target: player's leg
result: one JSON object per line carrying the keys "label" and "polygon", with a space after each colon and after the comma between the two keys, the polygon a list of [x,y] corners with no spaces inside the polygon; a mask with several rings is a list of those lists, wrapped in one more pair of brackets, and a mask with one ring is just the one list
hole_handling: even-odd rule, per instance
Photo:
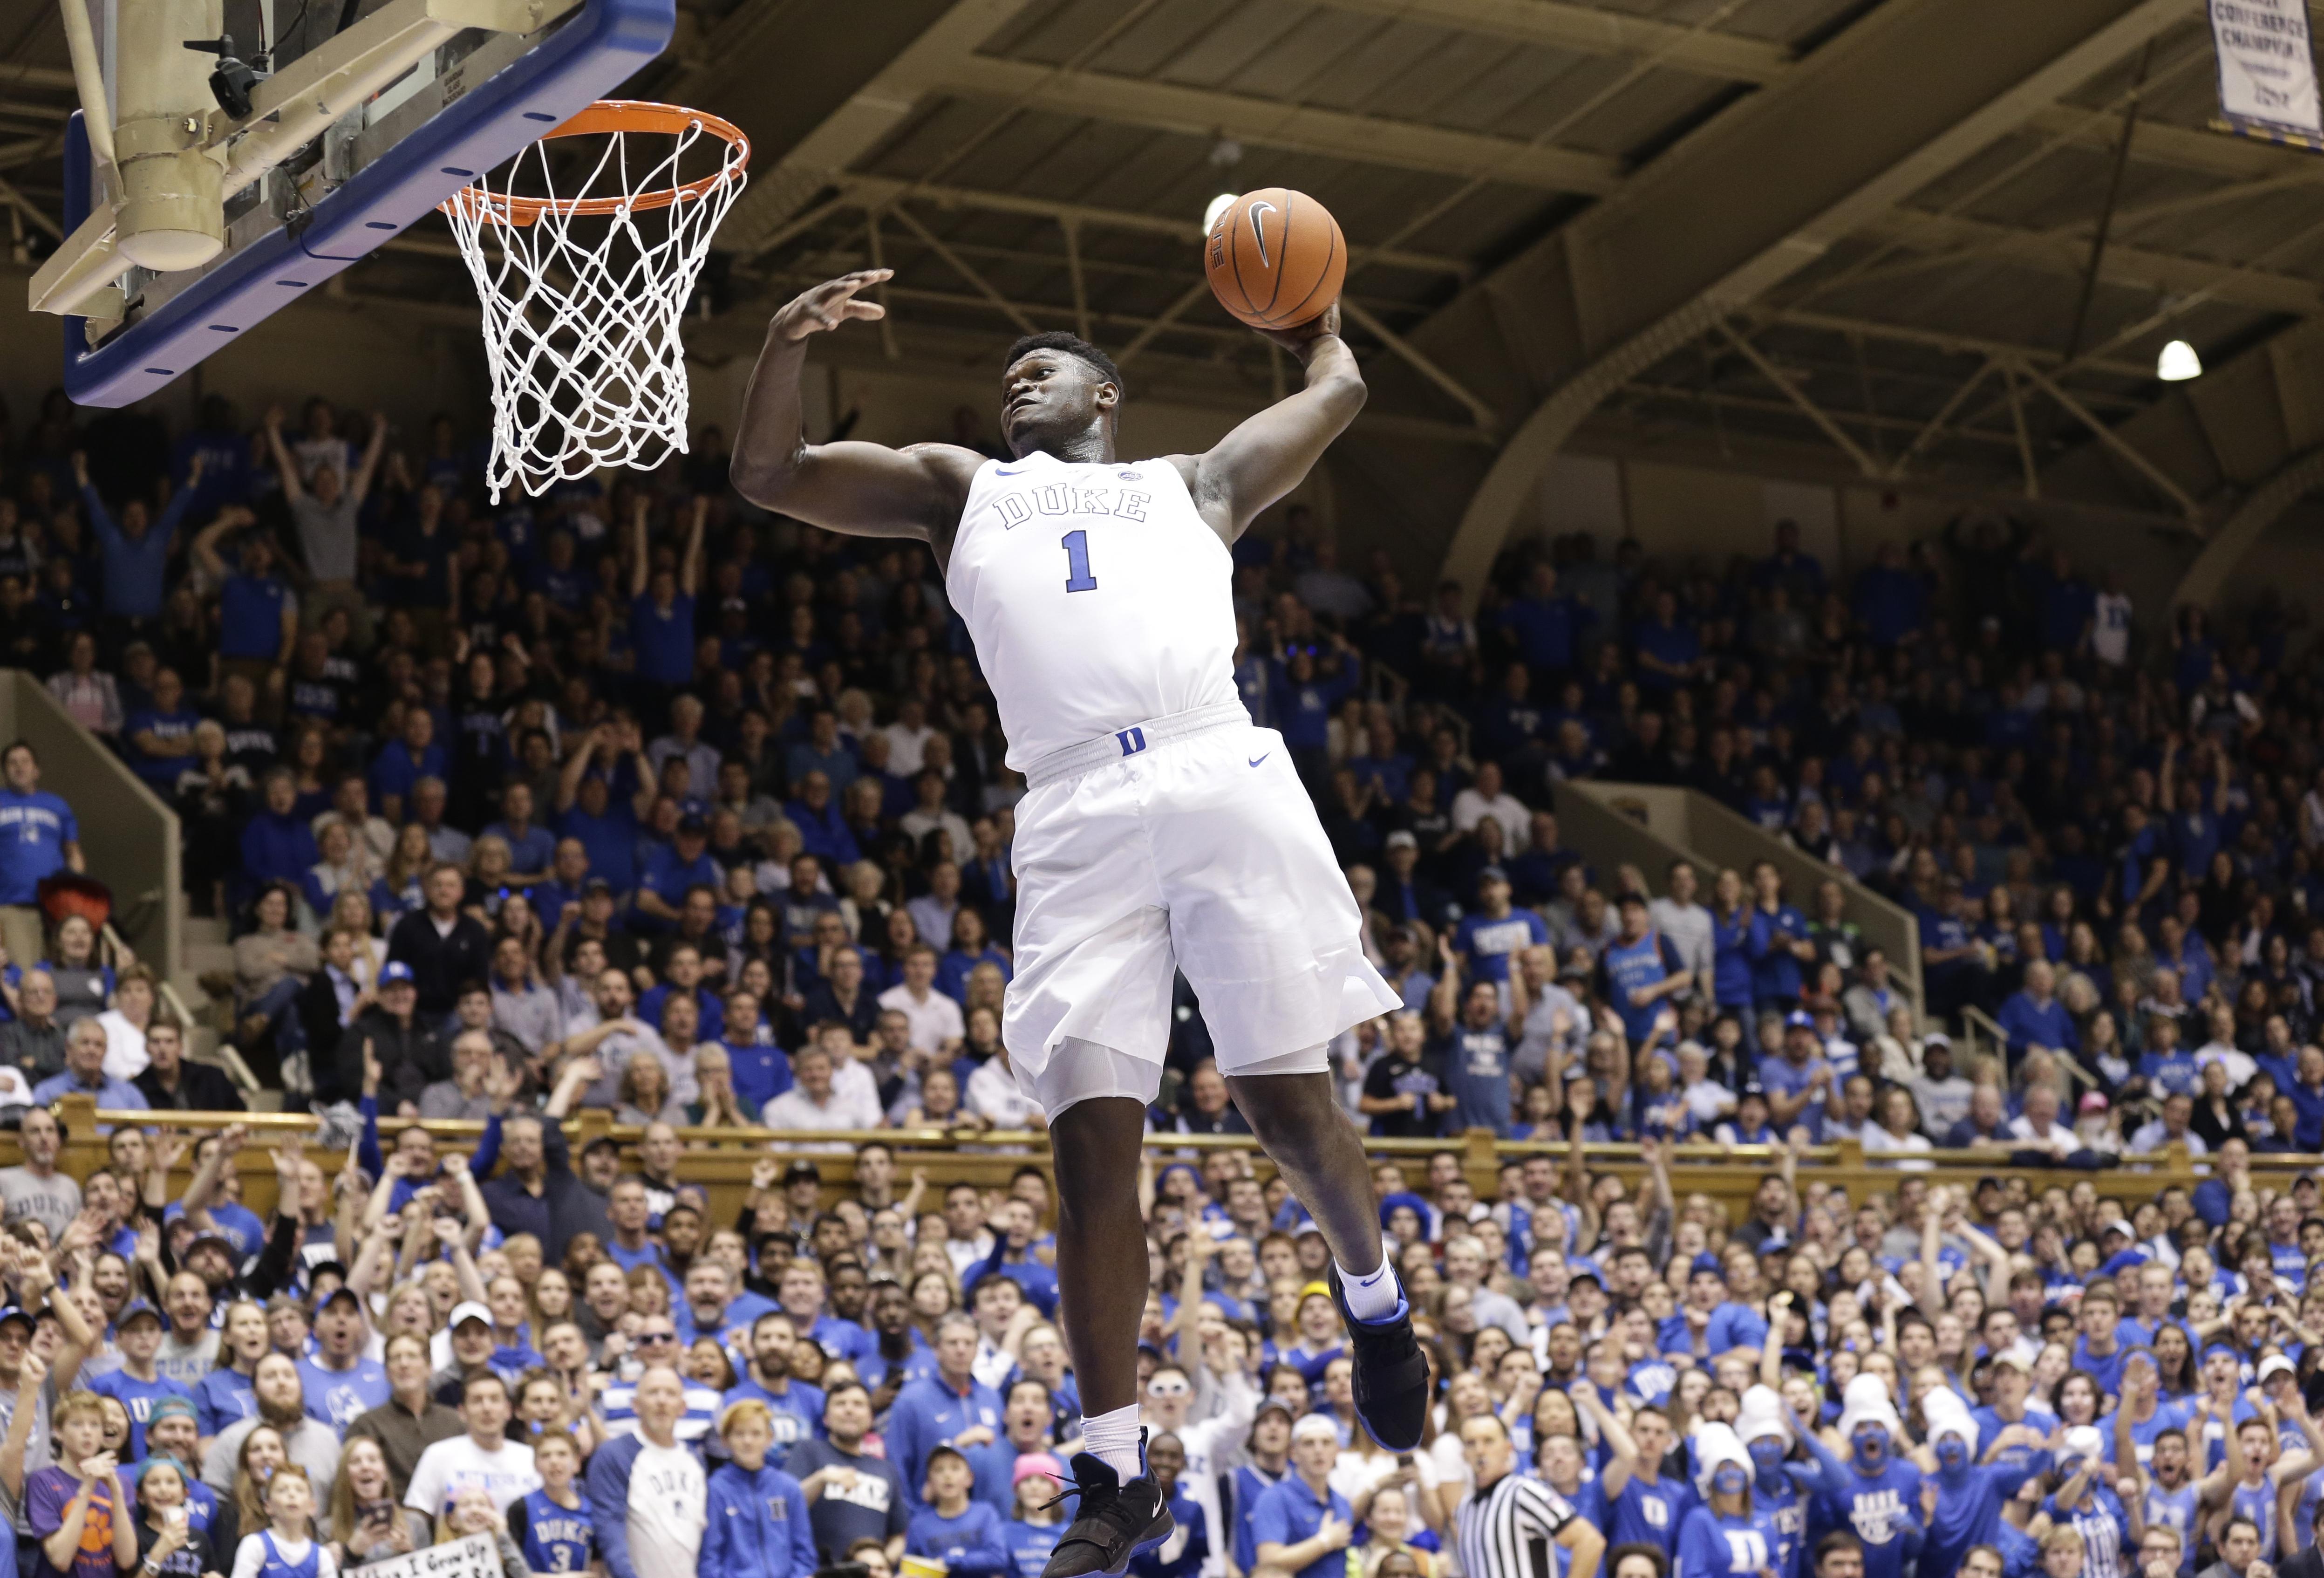
{"label": "player's leg", "polygon": [[1360,1139],[1333,1091],[1323,1046],[1251,1066],[1226,1075],[1231,1096],[1260,1142],[1319,1227],[1333,1257],[1330,1287],[1350,1331],[1352,1382],[1358,1415],[1378,1442],[1393,1452],[1408,1452],[1418,1444],[1425,1432],[1429,1404],[1427,1364],[1412,1331],[1409,1308],[1395,1270],[1387,1261]]}
{"label": "player's leg", "polygon": [[1247,1120],[1323,1231],[1335,1258],[1331,1284],[1351,1332],[1357,1410],[1374,1436],[1390,1451],[1412,1451],[1426,1425],[1427,1372],[1394,1269],[1384,1264],[1371,1189],[1355,1130],[1333,1099],[1324,1043],[1349,1027],[1401,1005],[1360,951],[1360,914],[1308,799],[1272,731],[1243,728],[1202,737],[1157,762],[1148,813],[1176,960],[1200,998],[1222,1074]]}
{"label": "player's leg", "polygon": [[1175,1525],[1166,1500],[1146,1469],[1137,1402],[1137,1345],[1148,1288],[1146,1230],[1137,1184],[1147,1108],[1158,1092],[1160,1064],[1069,1038],[1051,1050],[1039,1071],[1019,1081],[1048,1113],[1058,1207],[1056,1261],[1062,1322],[1084,1407],[1084,1447],[1070,1465],[1080,1497],[1075,1517],[1052,1552],[1042,1578],[1073,1578],[1123,1572],[1135,1551],[1168,1536]]}

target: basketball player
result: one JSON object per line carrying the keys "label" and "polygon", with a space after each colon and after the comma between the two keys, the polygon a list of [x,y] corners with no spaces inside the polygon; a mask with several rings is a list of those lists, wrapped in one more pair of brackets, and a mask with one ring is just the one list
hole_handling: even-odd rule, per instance
{"label": "basketball player", "polygon": [[1115,445],[1125,382],[1104,353],[1067,333],[1033,334],[1011,346],[1001,375],[1004,463],[952,445],[808,444],[802,433],[799,384],[808,336],[884,313],[859,293],[890,276],[874,269],[809,289],[775,314],[747,394],[733,466],[733,485],[754,503],[838,532],[927,540],[972,634],[1028,795],[1017,807],[1015,975],[1006,998],[1004,1038],[1015,1080],[1048,1114],[1058,1187],[1057,1273],[1087,1429],[1073,1466],[1083,1500],[1043,1578],[1122,1572],[1134,1550],[1167,1536],[1173,1521],[1143,1462],[1135,1353],[1148,1279],[1136,1183],[1147,1107],[1158,1094],[1175,968],[1196,988],[1234,1102],[1322,1230],[1336,1261],[1330,1283],[1351,1335],[1356,1407],[1373,1436],[1394,1452],[1418,1444],[1427,1407],[1426,1372],[1396,1274],[1386,1263],[1361,1144],[1332,1090],[1324,1043],[1351,1025],[1401,1006],[1359,948],[1359,912],[1277,733],[1252,726],[1234,687],[1231,546],[1260,512],[1295,488],[1362,406],[1366,389],[1332,309],[1305,326],[1266,335],[1304,365],[1305,388],[1246,420],[1208,452],[1121,462]]}

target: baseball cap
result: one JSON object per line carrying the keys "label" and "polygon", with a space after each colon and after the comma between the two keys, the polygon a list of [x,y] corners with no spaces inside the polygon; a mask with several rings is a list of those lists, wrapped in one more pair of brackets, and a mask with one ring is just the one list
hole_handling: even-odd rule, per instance
{"label": "baseball cap", "polygon": [[1043,1452],[1020,1454],[1016,1460],[1012,1472],[1012,1488],[1032,1476],[1044,1475],[1062,1482],[1065,1477],[1063,1466],[1053,1453]]}
{"label": "baseball cap", "polygon": [[318,1302],[317,1308],[318,1312],[343,1299],[354,1305],[360,1314],[363,1308],[361,1297],[344,1282],[335,1287]]}
{"label": "baseball cap", "polygon": [[1993,1364],[2008,1367],[2022,1373],[2030,1373],[2031,1362],[2023,1352],[2014,1349],[2000,1349],[1990,1354],[1990,1361]]}
{"label": "baseball cap", "polygon": [[1477,880],[1480,884],[1489,881],[1508,882],[1509,880],[1505,869],[1498,864],[1489,864],[1479,871]]}
{"label": "baseball cap", "polygon": [[1294,1442],[1319,1436],[1332,1441],[1336,1444],[1339,1439],[1338,1426],[1333,1419],[1320,1413],[1310,1413],[1299,1418],[1293,1426],[1292,1437]]}
{"label": "baseball cap", "polygon": [[170,1417],[181,1417],[198,1421],[198,1417],[192,1402],[184,1397],[166,1395],[155,1399],[152,1405],[147,1423],[149,1427]]}
{"label": "baseball cap", "polygon": [[707,826],[706,822],[701,816],[689,814],[680,818],[676,830],[679,835],[706,835]]}
{"label": "baseball cap", "polygon": [[1403,847],[1417,849],[1417,841],[1416,835],[1408,830],[1398,829],[1388,834],[1384,842],[1384,847],[1389,849]]}
{"label": "baseball cap", "polygon": [[1723,1278],[1723,1268],[1720,1257],[1714,1252],[1707,1250],[1698,1252],[1690,1264],[1690,1276],[1708,1274]]}
{"label": "baseball cap", "polygon": [[608,879],[602,876],[592,876],[586,879],[583,886],[584,896],[601,891],[610,893],[614,891],[613,887]]}
{"label": "baseball cap", "polygon": [[781,1180],[784,1184],[811,1179],[819,1183],[822,1177],[818,1167],[813,1161],[802,1158],[793,1160],[785,1167]]}
{"label": "baseball cap", "polygon": [[414,973],[409,964],[401,961],[394,961],[387,964],[381,969],[378,980],[381,986],[401,983],[407,984],[417,983]]}
{"label": "baseball cap", "polygon": [[1814,1020],[1812,1015],[1806,1010],[1795,1009],[1785,1016],[1784,1022],[1786,1029],[1794,1028],[1814,1029]]}
{"label": "baseball cap", "polygon": [[2102,1112],[2107,1110],[2109,1105],[2107,1099],[2103,1094],[2094,1091],[2085,1092],[2080,1101],[2079,1109],[2082,1113]]}
{"label": "baseball cap", "polygon": [[2261,1359],[2257,1370],[2257,1380],[2263,1384],[2276,1373],[2296,1374],[2296,1366],[2292,1359],[2282,1353],[2275,1353]]}
{"label": "baseball cap", "polygon": [[37,1318],[33,1314],[15,1306],[0,1306],[0,1325],[4,1325],[10,1321],[21,1321],[29,1328],[37,1328]]}
{"label": "baseball cap", "polygon": [[459,1326],[470,1320],[481,1322],[490,1328],[493,1324],[490,1311],[484,1304],[471,1300],[460,1303],[453,1308],[447,1324],[448,1330],[456,1331]]}
{"label": "baseball cap", "polygon": [[1259,1417],[1271,1411],[1280,1415],[1287,1421],[1294,1420],[1294,1415],[1289,1406],[1279,1398],[1268,1397],[1259,1400],[1254,1410],[1254,1424]]}
{"label": "baseball cap", "polygon": [[1335,1304],[1328,1286],[1323,1282],[1319,1280],[1307,1283],[1300,1289],[1299,1303],[1304,1306],[1306,1300],[1312,1297],[1320,1297]]}
{"label": "baseball cap", "polygon": [[166,1325],[166,1322],[159,1310],[148,1300],[142,1298],[129,1300],[119,1311],[115,1323],[116,1329],[123,1327],[140,1316],[148,1317]]}
{"label": "baseball cap", "polygon": [[1617,900],[1617,908],[1625,908],[1634,906],[1643,909],[1647,907],[1647,900],[1645,896],[1634,891],[1622,892]]}

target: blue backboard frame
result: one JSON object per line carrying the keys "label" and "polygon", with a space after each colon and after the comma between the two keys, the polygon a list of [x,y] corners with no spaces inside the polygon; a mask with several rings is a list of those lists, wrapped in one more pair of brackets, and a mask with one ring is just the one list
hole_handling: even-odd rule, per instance
{"label": "blue backboard frame", "polygon": [[[583,9],[542,42],[453,102],[315,205],[300,235],[281,228],[216,263],[204,277],[97,348],[88,346],[84,318],[64,318],[64,387],[76,404],[119,408],[155,392],[232,340],[421,219],[472,178],[502,163],[595,100],[606,96],[667,48],[675,28],[675,0],[587,0]],[[92,167],[81,116],[77,111],[69,122],[65,152],[66,232],[69,235],[88,216]]]}

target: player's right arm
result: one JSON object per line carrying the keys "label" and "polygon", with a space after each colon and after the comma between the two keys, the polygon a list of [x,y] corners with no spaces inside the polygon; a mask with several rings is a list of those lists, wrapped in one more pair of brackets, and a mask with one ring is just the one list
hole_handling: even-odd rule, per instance
{"label": "player's right arm", "polygon": [[805,438],[799,383],[808,337],[852,319],[877,321],[885,309],[856,293],[890,278],[891,270],[866,270],[850,273],[805,291],[775,313],[748,388],[730,472],[733,487],[753,503],[844,534],[938,540],[954,527],[982,456],[950,445],[920,445],[899,450],[856,440],[816,446]]}

